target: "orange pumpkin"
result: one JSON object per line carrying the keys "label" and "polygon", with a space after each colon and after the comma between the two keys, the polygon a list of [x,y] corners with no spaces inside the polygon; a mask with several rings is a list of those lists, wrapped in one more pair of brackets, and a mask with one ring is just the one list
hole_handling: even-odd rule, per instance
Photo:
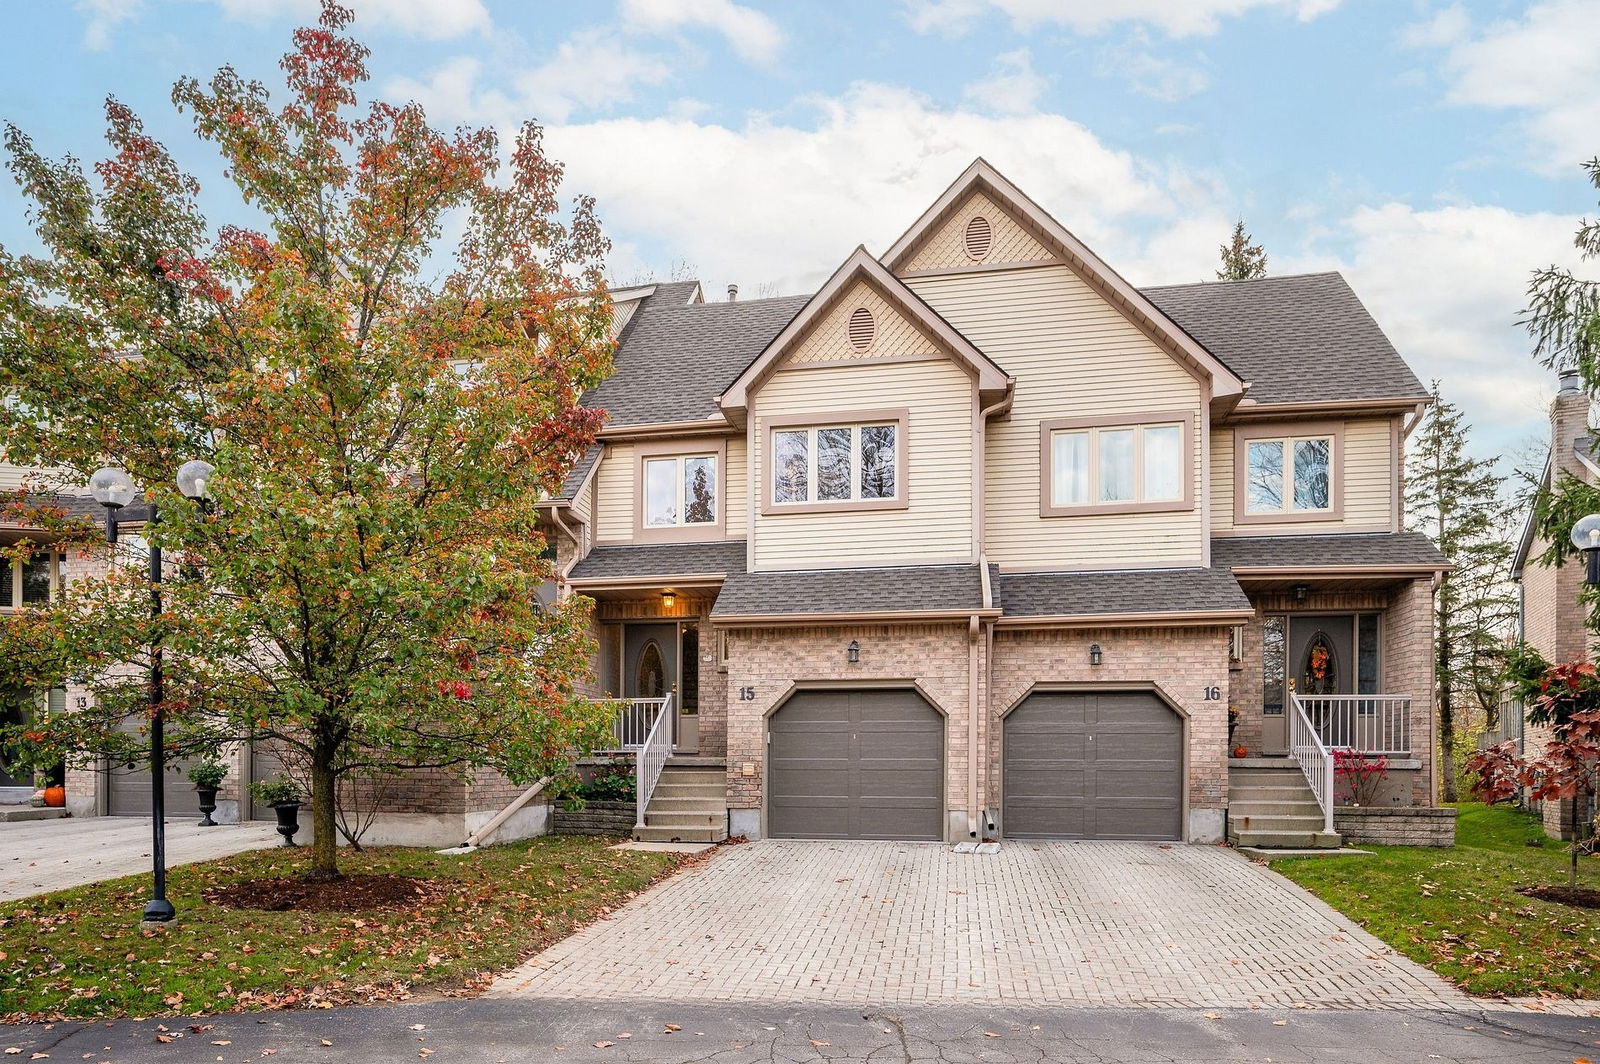
{"label": "orange pumpkin", "polygon": [[64,807],[66,798],[65,788],[61,786],[46,787],[43,792],[46,807]]}
{"label": "orange pumpkin", "polygon": [[1239,745],[1234,748],[1232,753],[1235,758],[1245,758],[1248,754],[1248,749],[1243,745]]}

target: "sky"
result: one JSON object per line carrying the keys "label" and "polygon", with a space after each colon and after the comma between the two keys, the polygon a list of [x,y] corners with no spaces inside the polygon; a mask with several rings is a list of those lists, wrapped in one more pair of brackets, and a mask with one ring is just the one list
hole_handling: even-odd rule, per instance
{"label": "sky", "polygon": [[[544,124],[548,152],[567,166],[567,192],[594,194],[611,241],[614,280],[698,276],[712,299],[737,282],[743,298],[811,292],[860,244],[880,254],[977,155],[987,159],[1136,285],[1209,280],[1235,218],[1268,250],[1270,274],[1340,269],[1418,374],[1467,409],[1476,453],[1515,465],[1533,460],[1555,384],[1517,323],[1531,270],[1557,263],[1600,278],[1600,264],[1579,262],[1572,234],[1600,198],[1580,167],[1600,149],[1600,0],[1451,3],[1418,0],[713,0],[345,0],[358,13],[354,32],[371,46],[372,92],[421,102],[437,126]],[[203,187],[202,203],[214,223],[242,213],[213,152],[169,103],[172,82],[228,64],[275,87],[292,28],[315,19],[316,0],[35,0],[8,5],[10,31],[0,43],[0,119],[21,126],[48,155],[104,156],[102,101],[110,94],[131,105]],[[15,252],[36,249],[20,194],[0,185],[0,245]]]}

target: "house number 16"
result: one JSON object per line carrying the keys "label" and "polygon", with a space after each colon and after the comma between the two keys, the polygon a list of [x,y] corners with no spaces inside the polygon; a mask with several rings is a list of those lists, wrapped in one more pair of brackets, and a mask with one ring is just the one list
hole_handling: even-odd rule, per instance
{"label": "house number 16", "polygon": [[1205,687],[1203,694],[1204,701],[1217,701],[1221,700],[1221,688],[1217,686]]}

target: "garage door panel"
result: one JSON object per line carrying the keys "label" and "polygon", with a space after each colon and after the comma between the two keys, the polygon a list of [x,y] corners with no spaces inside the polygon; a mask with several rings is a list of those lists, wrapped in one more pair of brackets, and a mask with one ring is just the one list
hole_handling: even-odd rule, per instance
{"label": "garage door panel", "polygon": [[1153,694],[1144,692],[1042,692],[1030,697],[1008,715],[1003,725],[1003,825],[1006,836],[1021,838],[1080,838],[1173,840],[1181,837],[1182,720]]}
{"label": "garage door panel", "polygon": [[792,697],[769,721],[768,830],[776,838],[942,839],[943,719],[916,692],[891,690],[801,692]]}

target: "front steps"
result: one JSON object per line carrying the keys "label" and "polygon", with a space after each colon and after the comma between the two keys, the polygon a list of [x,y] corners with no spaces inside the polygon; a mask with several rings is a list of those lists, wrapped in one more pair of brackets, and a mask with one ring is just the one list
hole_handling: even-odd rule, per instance
{"label": "front steps", "polygon": [[1324,831],[1324,817],[1313,792],[1296,762],[1289,758],[1252,758],[1229,763],[1228,840],[1236,846],[1269,849],[1336,849],[1343,843],[1339,833]]}
{"label": "front steps", "polygon": [[727,838],[726,765],[719,759],[674,756],[667,761],[645,813],[645,827],[633,830],[635,842],[719,842]]}

